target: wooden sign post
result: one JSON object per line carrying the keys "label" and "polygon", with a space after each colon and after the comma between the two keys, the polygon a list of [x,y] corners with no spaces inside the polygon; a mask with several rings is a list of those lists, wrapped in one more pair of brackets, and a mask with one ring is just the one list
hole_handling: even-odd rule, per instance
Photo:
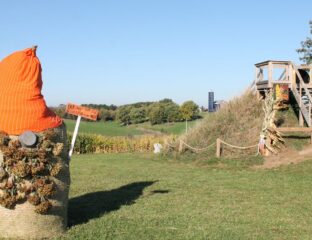
{"label": "wooden sign post", "polygon": [[78,105],[73,104],[69,103],[66,107],[66,112],[70,114],[78,116],[75,127],[74,132],[72,138],[69,154],[70,159],[71,158],[74,148],[75,143],[78,133],[81,117],[91,120],[96,121],[98,116],[99,112],[98,110],[92,109]]}

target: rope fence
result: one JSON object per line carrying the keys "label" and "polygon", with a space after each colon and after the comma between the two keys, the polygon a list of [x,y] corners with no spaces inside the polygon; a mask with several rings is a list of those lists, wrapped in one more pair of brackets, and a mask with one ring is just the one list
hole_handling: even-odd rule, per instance
{"label": "rope fence", "polygon": [[[259,144],[256,144],[248,146],[239,146],[228,143],[224,141],[217,137],[216,142],[215,142],[207,146],[208,147],[198,148],[194,147],[188,144],[182,140],[179,141],[179,152],[182,152],[184,147],[188,148],[196,152],[199,152],[204,151],[210,148],[215,145],[216,145],[216,157],[220,158],[221,157],[222,149],[222,144],[223,144],[229,147],[237,149],[244,150],[255,148],[257,148],[257,154],[259,154]],[[166,143],[169,147],[176,148],[177,146],[170,145],[169,143]]]}
{"label": "rope fence", "polygon": [[191,146],[184,142],[185,141],[180,140],[180,144],[179,149],[182,149],[183,147],[183,145],[195,151],[203,151],[208,149],[216,144],[217,143],[213,143],[206,147],[202,148],[196,148]]}
{"label": "rope fence", "polygon": [[243,146],[245,147],[233,145],[228,143],[224,141],[219,138],[217,138],[216,143],[217,147],[216,145],[216,157],[220,158],[221,157],[222,149],[222,144],[226,145],[230,147],[238,149],[245,150],[257,147],[257,155],[259,152],[259,144],[257,144],[249,146]]}

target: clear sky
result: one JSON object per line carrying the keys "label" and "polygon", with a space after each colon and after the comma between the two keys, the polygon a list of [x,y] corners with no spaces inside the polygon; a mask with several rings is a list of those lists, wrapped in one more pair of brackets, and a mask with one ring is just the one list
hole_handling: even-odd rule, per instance
{"label": "clear sky", "polygon": [[36,1],[32,0],[8,1],[0,2],[0,59],[14,51],[19,50],[35,45],[39,45],[38,54],[43,67],[44,93],[48,105],[52,106],[68,102],[79,103],[98,103],[118,105],[140,101],[153,101],[168,97],[179,103],[192,99],[200,105],[207,106],[207,91],[213,90],[217,99],[227,100],[243,92],[254,78],[254,63],[270,59],[299,61],[295,50],[309,34],[308,20],[312,20],[312,0],[274,0],[250,1],[168,0],[104,0],[92,1],[70,0]]}

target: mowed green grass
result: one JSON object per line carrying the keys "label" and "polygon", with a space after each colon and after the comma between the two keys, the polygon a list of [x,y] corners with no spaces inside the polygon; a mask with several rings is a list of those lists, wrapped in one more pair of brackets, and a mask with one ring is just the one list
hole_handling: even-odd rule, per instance
{"label": "mowed green grass", "polygon": [[[140,135],[144,134],[144,132],[140,130],[131,127],[121,126],[116,122],[91,122],[81,121],[79,128],[79,132],[81,133],[98,134],[108,136],[123,136],[136,135]],[[73,132],[75,127],[76,121],[74,120],[69,120],[67,119],[63,121],[65,121],[67,128],[68,132]]]}
{"label": "mowed green grass", "polygon": [[[144,129],[156,131],[166,134],[179,135],[184,134],[186,131],[186,122],[184,121],[182,122],[170,123],[166,123],[162,124],[152,125],[149,123],[144,123],[135,125],[133,126],[140,129]],[[206,118],[212,115],[206,112],[203,112],[199,114],[201,118],[196,120],[190,121],[189,120],[187,124],[188,130],[189,130],[197,124],[204,118]]]}
{"label": "mowed green grass", "polygon": [[[184,122],[178,122],[176,123],[166,123],[162,124],[152,125],[149,123],[147,123],[139,124],[132,126],[136,128],[150,130],[160,132],[166,134],[179,135],[185,133],[186,129],[186,123]],[[194,121],[189,121],[188,124],[188,129],[192,128],[195,124],[199,122],[201,120],[198,120]]]}
{"label": "mowed green grass", "polygon": [[134,154],[109,154],[105,155],[81,155],[73,157],[71,163],[72,184],[70,193],[69,214],[69,221],[71,226],[62,239],[125,239],[129,240],[148,239],[268,239],[311,239],[312,233],[312,161],[273,170],[254,170],[247,168],[220,168],[208,166],[204,167],[165,161],[150,155]]}
{"label": "mowed green grass", "polygon": [[[126,126],[121,126],[117,121],[111,122],[91,122],[81,121],[79,129],[79,133],[83,133],[98,134],[108,136],[119,136],[140,135],[152,133],[155,131],[159,133],[168,134],[179,135],[185,133],[186,126],[185,122],[169,123],[160,124],[156,125],[151,125],[148,121],[147,123],[137,124]],[[66,126],[69,132],[73,132],[75,127],[76,121],[72,120],[65,119]],[[201,120],[200,119],[195,121],[188,121],[188,129],[192,128],[197,123]]]}

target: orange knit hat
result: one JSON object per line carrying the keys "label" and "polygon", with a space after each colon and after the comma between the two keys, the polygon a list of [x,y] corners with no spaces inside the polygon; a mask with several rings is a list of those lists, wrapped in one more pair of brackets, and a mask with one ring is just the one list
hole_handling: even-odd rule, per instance
{"label": "orange knit hat", "polygon": [[62,123],[62,119],[57,116],[47,107],[41,91],[42,87],[41,66],[39,59],[36,56],[36,47],[34,47],[13,53],[5,58],[0,63],[0,130],[12,135],[18,135],[27,130],[38,132],[51,128],[59,127]]}

